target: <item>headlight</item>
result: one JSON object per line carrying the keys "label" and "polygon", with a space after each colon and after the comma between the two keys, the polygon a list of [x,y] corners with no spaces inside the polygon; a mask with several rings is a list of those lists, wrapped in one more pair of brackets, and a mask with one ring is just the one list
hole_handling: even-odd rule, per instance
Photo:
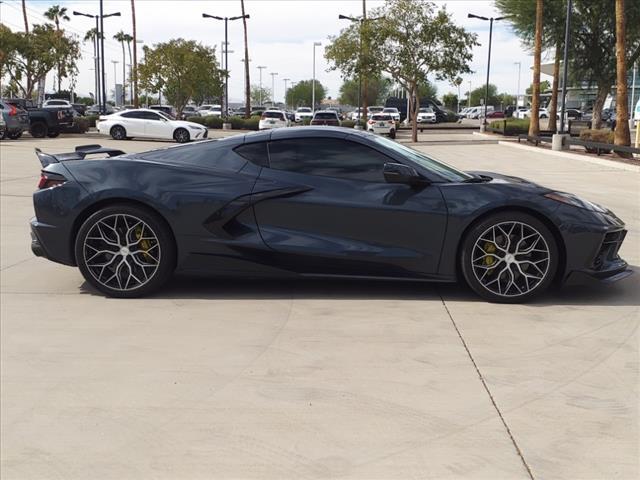
{"label": "headlight", "polygon": [[601,213],[604,213],[608,210],[596,204],[586,200],[582,199],[575,195],[563,192],[553,192],[543,195],[547,198],[579,208]]}
{"label": "headlight", "polygon": [[189,128],[193,130],[197,130],[204,129],[206,128],[203,126],[189,125]]}

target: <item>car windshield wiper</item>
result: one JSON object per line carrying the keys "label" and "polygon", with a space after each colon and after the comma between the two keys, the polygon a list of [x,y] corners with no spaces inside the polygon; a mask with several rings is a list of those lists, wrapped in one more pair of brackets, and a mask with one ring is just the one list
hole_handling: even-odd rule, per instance
{"label": "car windshield wiper", "polygon": [[466,179],[461,182],[464,183],[484,183],[488,182],[492,180],[492,178],[488,176],[483,176],[471,174],[473,176],[470,178]]}

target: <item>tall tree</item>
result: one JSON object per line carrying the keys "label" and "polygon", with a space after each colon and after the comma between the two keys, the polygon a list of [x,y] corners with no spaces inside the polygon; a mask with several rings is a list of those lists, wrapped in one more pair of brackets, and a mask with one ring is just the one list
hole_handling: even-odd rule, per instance
{"label": "tall tree", "polygon": [[[616,116],[617,120],[614,137],[614,143],[617,145],[630,145],[630,133],[628,119],[629,118],[627,88],[627,65],[626,39],[625,4],[625,0],[616,0],[615,10],[616,22],[616,66],[617,74],[616,97]],[[631,154],[619,154],[628,158]]]}
{"label": "tall tree", "polygon": [[[313,80],[304,80],[297,82],[295,86],[288,89],[286,96],[286,103],[295,107],[300,106],[307,106],[312,105],[312,92]],[[326,96],[326,89],[317,79],[315,82],[315,97],[316,103],[320,103]]]}
{"label": "tall tree", "polygon": [[528,135],[533,136],[539,135],[539,119],[540,97],[540,74],[542,43],[543,15],[543,0],[536,0],[536,16],[535,29],[534,52],[533,79],[533,86],[531,108],[531,117]]}
{"label": "tall tree", "polygon": [[382,17],[368,33],[368,41],[377,46],[378,67],[392,76],[394,80],[409,92],[410,104],[409,112],[412,123],[412,141],[417,143],[417,123],[416,119],[420,102],[419,85],[426,83],[430,75],[437,80],[446,80],[452,83],[461,73],[471,73],[469,63],[472,58],[472,47],[478,45],[475,34],[468,33],[464,28],[456,25],[445,8],[436,11],[435,4],[423,0],[387,0],[384,6],[375,12],[375,16]]}
{"label": "tall tree", "polygon": [[137,38],[136,23],[135,4],[135,0],[131,0],[132,18],[132,24],[133,52],[133,63],[132,67],[133,83],[133,103],[135,108],[139,108],[138,83],[138,74],[137,51]]}
{"label": "tall tree", "polygon": [[177,38],[158,44],[151,48],[144,46],[145,58],[139,67],[140,84],[143,89],[153,92],[162,92],[167,100],[175,107],[179,115],[191,98],[200,103],[208,98],[219,97],[222,93],[222,75],[219,69],[215,54],[215,48],[204,46],[196,41]]}
{"label": "tall tree", "polygon": [[122,104],[124,105],[126,102],[126,66],[125,47],[125,43],[129,43],[132,39],[131,35],[124,33],[122,30],[112,37],[121,44],[122,48]]}
{"label": "tall tree", "polygon": [[251,97],[250,74],[248,44],[247,23],[247,19],[243,16],[245,16],[245,7],[244,0],[241,0],[241,11],[243,18],[244,40],[244,56],[245,78],[245,118],[249,118],[251,109]]}
{"label": "tall tree", "polygon": [[266,102],[271,102],[271,91],[269,88],[263,87],[262,88],[258,85],[253,84],[250,88],[250,97],[251,103],[256,104],[260,104]]}
{"label": "tall tree", "polygon": [[[57,5],[53,5],[43,14],[46,18],[54,22],[56,31],[59,36],[61,32],[60,25],[61,20],[67,21],[71,20],[67,14],[67,8]],[[61,89],[61,79],[64,73],[66,73],[62,71],[62,60],[60,60],[57,65],[57,79],[58,91],[62,90]]]}
{"label": "tall tree", "polygon": [[27,14],[26,4],[26,0],[22,0],[22,8],[24,24],[25,32],[26,33],[30,32],[29,31],[28,21]]}
{"label": "tall tree", "polygon": [[[367,105],[372,105],[384,102],[388,96],[392,85],[391,79],[387,77],[371,77],[367,84],[367,89],[362,91],[363,99],[363,104],[365,99]],[[345,80],[340,88],[339,100],[341,104],[355,106],[359,105],[359,78]]]}

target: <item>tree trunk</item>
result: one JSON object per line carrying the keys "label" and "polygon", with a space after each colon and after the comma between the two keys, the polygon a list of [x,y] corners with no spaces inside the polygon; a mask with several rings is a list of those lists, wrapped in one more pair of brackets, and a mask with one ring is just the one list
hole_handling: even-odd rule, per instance
{"label": "tree trunk", "polygon": [[[359,113],[361,118],[366,124],[367,120],[368,98],[367,96],[368,82],[368,75],[364,75],[362,82],[362,95],[363,97],[362,104],[363,111]],[[366,0],[362,0],[363,6],[363,21],[361,24],[361,29],[363,27],[367,17]],[[366,41],[363,45],[363,55],[366,59],[367,52],[366,45],[367,47]],[[362,43],[362,32],[360,32],[360,40]],[[360,71],[358,75],[363,75]],[[360,69],[363,67],[361,62]],[[362,57],[361,60],[362,63]]]}
{"label": "tree trunk", "polygon": [[[624,14],[625,0],[616,0],[616,65],[617,79],[616,102],[616,124],[614,138],[614,144],[619,145],[630,146],[630,133],[628,120],[629,116],[628,106],[627,83],[627,72],[625,31],[626,27]],[[624,153],[618,153],[619,156],[630,157],[632,154]]]}
{"label": "tree trunk", "polygon": [[129,60],[130,66],[129,88],[130,88],[130,102],[132,105],[133,101],[133,97],[132,72],[133,67],[132,58],[131,43],[129,40],[127,43]]}
{"label": "tree trunk", "polygon": [[123,66],[122,70],[122,106],[124,106],[126,102],[126,64],[125,43],[123,39],[121,43],[122,45],[122,52],[123,58],[122,62]]}
{"label": "tree trunk", "polygon": [[412,142],[416,143],[418,141],[417,122],[417,116],[419,108],[419,101],[417,83],[411,84],[410,100],[409,104],[410,108],[410,116],[412,124]]}
{"label": "tree trunk", "polygon": [[598,85],[598,88],[593,108],[592,127],[593,129],[597,129],[601,128],[602,124],[602,110],[607,97],[610,91],[611,87],[608,83],[603,83]]}
{"label": "tree trunk", "polygon": [[[251,105],[250,88],[250,70],[249,61],[248,44],[247,23],[245,18],[243,18],[244,38],[244,46],[245,80],[245,118],[250,118]],[[244,0],[241,0],[241,12],[244,17],[245,13],[245,9]],[[286,96],[287,92],[285,90],[285,106],[286,104]]]}
{"label": "tree trunk", "polygon": [[132,67],[134,95],[134,103],[135,109],[139,107],[138,87],[137,68],[137,42],[136,27],[135,4],[135,0],[131,0],[132,16],[132,33],[134,46],[133,51],[133,63]]}
{"label": "tree trunk", "polygon": [[552,94],[549,109],[549,120],[547,129],[553,132],[557,130],[558,97],[560,69],[560,61],[562,53],[562,45],[559,41],[556,46],[554,67],[553,72]]}
{"label": "tree trunk", "polygon": [[539,135],[539,118],[540,96],[540,72],[542,41],[542,36],[543,4],[543,0],[536,0],[536,17],[535,32],[534,55],[532,94],[530,126],[528,136],[535,136]]}
{"label": "tree trunk", "polygon": [[25,33],[29,33],[29,29],[28,22],[26,6],[26,0],[22,0],[22,5],[23,17],[24,21]]}

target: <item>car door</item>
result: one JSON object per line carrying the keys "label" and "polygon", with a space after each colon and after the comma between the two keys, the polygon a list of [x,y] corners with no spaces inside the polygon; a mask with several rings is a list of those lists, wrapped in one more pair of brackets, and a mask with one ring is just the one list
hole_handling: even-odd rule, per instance
{"label": "car door", "polygon": [[150,111],[146,111],[141,113],[143,113],[145,120],[145,136],[149,137],[170,139],[173,138],[173,126],[169,120],[155,112]]}
{"label": "car door", "polygon": [[127,137],[137,137],[145,135],[145,121],[143,117],[143,112],[133,110],[131,111],[122,113],[120,116],[121,122],[127,133]]}
{"label": "car door", "polygon": [[[436,275],[446,223],[446,207],[438,186],[415,186],[386,183],[383,174],[383,165],[397,161],[363,143],[347,139],[347,135],[332,132],[331,136],[302,137],[278,140],[274,131],[269,147],[269,166],[262,169],[253,191],[253,196],[266,196],[263,201],[254,201],[254,209],[261,236],[268,246],[280,255],[278,260],[282,265],[302,273],[340,275],[361,275],[383,277],[427,277]],[[287,193],[268,198],[273,191],[281,191]]]}

